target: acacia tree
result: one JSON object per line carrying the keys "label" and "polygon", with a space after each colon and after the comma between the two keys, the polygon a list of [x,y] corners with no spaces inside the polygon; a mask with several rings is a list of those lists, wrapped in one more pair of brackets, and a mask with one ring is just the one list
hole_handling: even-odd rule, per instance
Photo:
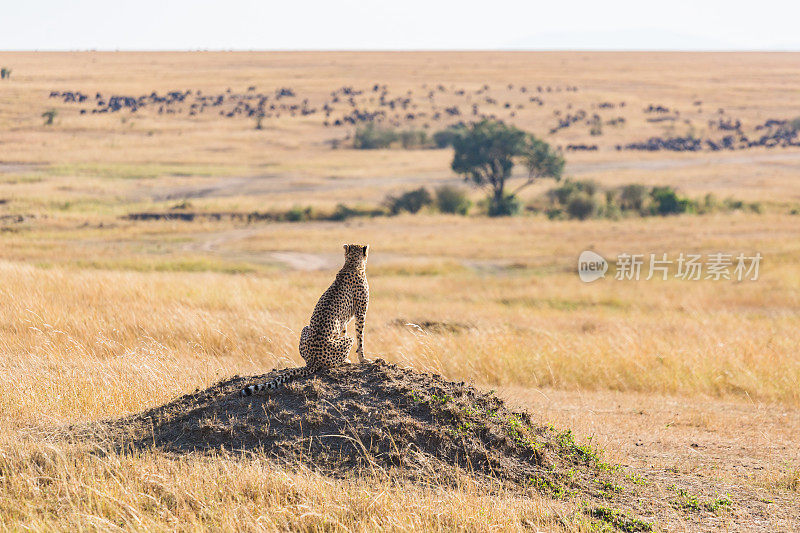
{"label": "acacia tree", "polygon": [[565,164],[564,158],[557,152],[552,149],[549,144],[531,134],[526,134],[526,143],[521,158],[523,165],[528,169],[528,179],[517,188],[513,193],[515,194],[525,187],[530,185],[540,178],[552,178],[557,181],[560,180]]}
{"label": "acacia tree", "polygon": [[[515,195],[523,188],[535,182],[537,178],[547,177],[560,178],[564,165],[564,159],[551,149],[547,143],[515,127],[493,120],[485,120],[473,124],[454,139],[453,144],[455,151],[451,167],[455,172],[464,176],[466,181],[489,191],[489,215],[498,216],[513,214],[518,207]],[[519,187],[510,194],[506,194],[506,181],[512,178],[512,171],[516,161],[522,162],[528,168],[528,177]]]}

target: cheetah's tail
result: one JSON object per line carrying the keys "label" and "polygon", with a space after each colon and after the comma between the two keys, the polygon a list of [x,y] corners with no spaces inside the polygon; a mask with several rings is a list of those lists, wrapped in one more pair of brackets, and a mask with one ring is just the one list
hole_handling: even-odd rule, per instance
{"label": "cheetah's tail", "polygon": [[307,376],[314,372],[307,367],[291,368],[276,378],[268,382],[248,386],[240,390],[240,396],[244,397],[253,395],[254,393],[270,389],[276,389],[280,386],[294,379]]}

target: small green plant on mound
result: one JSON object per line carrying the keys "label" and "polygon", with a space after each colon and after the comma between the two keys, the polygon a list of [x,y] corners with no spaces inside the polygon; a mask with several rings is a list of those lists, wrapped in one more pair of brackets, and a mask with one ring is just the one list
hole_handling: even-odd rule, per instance
{"label": "small green plant on mound", "polygon": [[541,445],[531,436],[525,425],[518,415],[512,414],[506,419],[506,430],[507,434],[517,445],[528,448],[537,453],[541,449]]}
{"label": "small green plant on mound", "polygon": [[625,478],[638,485],[646,485],[647,481],[641,476],[637,474],[633,473],[630,473],[625,476]]}
{"label": "small green plant on mound", "polygon": [[678,498],[670,501],[670,503],[674,508],[686,511],[694,512],[705,510],[716,513],[722,510],[729,509],[733,502],[727,495],[723,497],[717,498],[702,502],[696,496],[692,495],[685,489],[674,486],[669,487],[677,493]]}
{"label": "small green plant on mound", "polygon": [[537,476],[531,478],[529,481],[529,486],[556,499],[566,499],[576,494],[576,492],[568,490],[563,484],[544,477]]}
{"label": "small green plant on mound", "polygon": [[599,450],[591,446],[591,443],[583,445],[576,443],[572,431],[568,429],[562,432],[556,434],[556,441],[560,449],[564,456],[569,457],[577,461],[597,468],[600,470],[615,470],[619,467],[608,464],[602,461]]}
{"label": "small green plant on mound", "polygon": [[601,489],[600,492],[600,496],[606,499],[612,499],[615,495],[620,494],[624,492],[624,488],[609,481],[601,481],[600,484]]}
{"label": "small green plant on mound", "polygon": [[653,524],[631,516],[624,512],[615,509],[604,507],[596,507],[588,510],[588,514],[592,517],[601,521],[609,524],[622,531],[629,532],[648,532],[653,530]]}

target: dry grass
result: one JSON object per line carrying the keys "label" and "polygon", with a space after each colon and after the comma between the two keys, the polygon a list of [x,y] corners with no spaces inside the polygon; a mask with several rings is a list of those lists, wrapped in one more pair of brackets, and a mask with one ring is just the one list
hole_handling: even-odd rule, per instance
{"label": "dry grass", "polygon": [[533,494],[529,498],[509,493],[487,495],[465,478],[462,485],[449,490],[433,486],[395,483],[388,474],[349,480],[332,480],[300,467],[297,471],[281,470],[263,458],[224,456],[172,458],[156,453],[114,454],[43,445],[20,445],[16,442],[4,442],[0,465],[3,472],[14,472],[0,483],[0,515],[5,523],[24,529],[73,531],[102,530],[196,531],[211,528],[221,531],[330,531],[365,530],[488,531],[490,526],[512,531],[539,527],[558,528],[562,524],[577,532],[585,529],[585,521],[575,507],[553,502]]}
{"label": "dry grass", "polygon": [[[10,529],[59,530],[286,530],[589,529],[577,501],[557,502],[503,492],[486,495],[466,480],[457,487],[400,484],[391,478],[332,480],[305,470],[283,470],[261,457],[169,457],[153,453],[87,452],[83,444],[54,443],[48,436],[60,425],[135,413],[232,374],[260,373],[274,366],[298,366],[297,334],[339,262],[341,242],[369,242],[372,297],[366,332],[366,354],[507,391],[540,416],[603,444],[613,460],[643,468],[686,469],[714,483],[728,454],[670,460],[695,442],[707,447],[721,439],[742,456],[736,467],[724,470],[724,479],[765,490],[765,498],[796,498],[798,459],[784,449],[800,402],[798,217],[787,212],[800,202],[796,185],[800,153],[753,150],[731,154],[643,154],[607,151],[569,156],[569,174],[611,186],[634,182],[675,185],[694,197],[706,193],[767,202],[767,213],[560,223],[533,216],[502,220],[426,215],[334,223],[130,222],[119,217],[132,211],[165,211],[188,199],[193,210],[246,212],[310,205],[326,210],[339,202],[376,204],[389,192],[451,181],[448,151],[331,150],[324,142],[348,132],[325,129],[313,120],[272,120],[259,132],[247,120],[164,120],[146,113],[123,123],[119,115],[83,117],[46,99],[50,89],[135,93],[185,88],[216,90],[292,86],[318,100],[339,86],[385,83],[398,92],[440,82],[450,87],[575,84],[580,92],[552,94],[546,111],[518,115],[515,122],[540,134],[553,124],[552,109],[624,100],[632,114],[650,103],[687,108],[695,98],[704,100],[703,113],[692,118],[699,126],[722,106],[751,124],[796,113],[797,56],[792,54],[102,54],[0,54],[0,64],[13,66],[14,78],[0,87],[0,215],[26,215],[24,222],[2,221],[0,240],[0,468],[0,522]],[[757,282],[601,281],[586,286],[575,275],[576,256],[586,248],[613,259],[618,253],[761,252],[765,259]],[[607,132],[604,143],[647,136],[652,126],[632,117],[624,130]],[[751,457],[771,449],[762,474],[750,476]],[[48,106],[62,111],[54,127],[43,127],[40,114]],[[569,130],[547,139],[559,143],[584,140]],[[658,447],[659,460],[632,443],[638,439]],[[636,411],[639,406],[660,413],[644,424]],[[533,197],[552,185],[548,183],[530,189]],[[770,409],[782,416],[758,418]]]}

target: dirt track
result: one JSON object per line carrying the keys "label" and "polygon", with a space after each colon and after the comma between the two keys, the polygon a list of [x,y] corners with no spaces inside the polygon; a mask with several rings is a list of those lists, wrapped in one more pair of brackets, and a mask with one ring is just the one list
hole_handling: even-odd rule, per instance
{"label": "dirt track", "polygon": [[[309,182],[302,181],[291,175],[274,174],[228,177],[202,185],[163,188],[149,191],[150,198],[155,201],[252,195],[288,194],[295,193],[336,191],[374,187],[416,187],[430,184],[433,178],[439,184],[458,184],[463,180],[446,169],[434,174],[389,176],[360,178],[352,177],[339,177]],[[579,162],[567,163],[565,175],[587,175],[595,173],[622,170],[658,171],[668,169],[731,164],[744,164],[800,161],[800,152],[781,151],[770,153],[713,155],[706,154],[677,157],[664,157],[630,160]],[[514,176],[525,177],[524,171],[518,169]]]}

